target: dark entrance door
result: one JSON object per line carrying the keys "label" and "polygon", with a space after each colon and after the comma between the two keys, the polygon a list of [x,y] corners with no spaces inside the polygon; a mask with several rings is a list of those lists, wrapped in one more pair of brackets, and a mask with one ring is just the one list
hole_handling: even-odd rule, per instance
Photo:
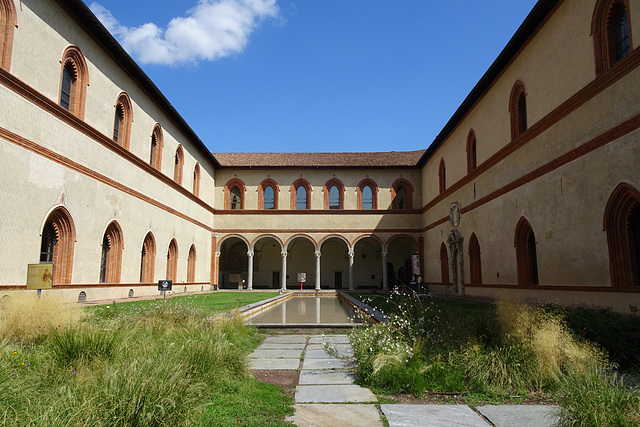
{"label": "dark entrance door", "polygon": [[335,288],[337,289],[341,289],[342,287],[342,272],[335,272],[334,277]]}
{"label": "dark entrance door", "polygon": [[278,289],[280,286],[280,273],[279,271],[276,271],[272,272],[272,285],[273,289]]}

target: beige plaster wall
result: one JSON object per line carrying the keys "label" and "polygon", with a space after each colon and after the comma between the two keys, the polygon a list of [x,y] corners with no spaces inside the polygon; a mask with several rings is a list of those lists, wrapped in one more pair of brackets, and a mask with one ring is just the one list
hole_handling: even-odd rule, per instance
{"label": "beige plaster wall", "polygon": [[193,172],[196,162],[200,162],[201,172],[200,198],[212,205],[214,172],[209,160],[204,157],[139,85],[102,50],[54,1],[26,0],[17,9],[18,26],[15,30],[11,70],[14,75],[56,103],[59,99],[62,54],[68,46],[75,45],[81,49],[88,66],[89,83],[86,96],[85,122],[108,137],[112,137],[116,98],[122,91],[128,92],[133,108],[133,121],[131,129],[130,151],[148,163],[153,126],[158,122],[163,127],[164,149],[162,159],[162,173],[173,179],[174,173],[174,154],[179,143],[183,146],[185,156],[182,186],[191,191],[193,187]]}

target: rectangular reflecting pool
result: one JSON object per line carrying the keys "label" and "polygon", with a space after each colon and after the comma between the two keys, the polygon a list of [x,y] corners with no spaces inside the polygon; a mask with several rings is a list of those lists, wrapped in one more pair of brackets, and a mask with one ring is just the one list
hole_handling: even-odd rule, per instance
{"label": "rectangular reflecting pool", "polygon": [[349,327],[355,324],[367,323],[357,316],[348,304],[337,296],[295,296],[270,308],[250,319],[249,324],[260,326],[306,326]]}

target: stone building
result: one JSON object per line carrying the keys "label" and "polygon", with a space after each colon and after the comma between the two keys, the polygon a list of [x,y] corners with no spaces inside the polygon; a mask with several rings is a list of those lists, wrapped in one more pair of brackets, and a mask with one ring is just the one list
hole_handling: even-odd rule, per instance
{"label": "stone building", "polygon": [[70,298],[104,299],[157,293],[156,280],[173,279],[174,291],[188,292],[219,287],[299,288],[299,272],[306,275],[305,288],[386,289],[396,283],[409,281],[416,268],[432,292],[523,298],[562,303],[608,306],[624,312],[640,305],[640,52],[633,45],[640,37],[640,4],[634,0],[540,0],[505,48],[434,140],[418,152],[273,154],[263,153],[211,153],[158,89],[80,0],[0,0],[0,149],[5,161],[0,212],[0,294],[25,290],[28,264],[53,263],[53,291]]}

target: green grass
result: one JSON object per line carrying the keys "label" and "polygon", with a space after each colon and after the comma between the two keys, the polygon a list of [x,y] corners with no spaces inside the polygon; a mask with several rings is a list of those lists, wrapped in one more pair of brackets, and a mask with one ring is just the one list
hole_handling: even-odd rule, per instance
{"label": "green grass", "polygon": [[151,300],[141,300],[87,307],[87,310],[95,313],[99,316],[103,315],[108,316],[108,311],[113,313],[119,310],[130,312],[134,312],[149,309],[153,309],[163,304],[169,307],[183,308],[189,310],[196,310],[206,313],[217,313],[230,310],[277,296],[278,292],[216,292],[214,293],[189,295],[183,296],[176,296],[168,299],[158,298]]}
{"label": "green grass", "polygon": [[[135,305],[133,310],[121,309],[115,317],[95,309],[83,320],[50,329],[31,340],[21,339],[12,334],[0,338],[0,425],[21,426],[100,426],[285,425],[284,417],[292,413],[293,399],[280,387],[261,383],[253,378],[248,371],[246,357],[260,342],[255,329],[244,325],[238,317],[229,313],[211,315],[211,310],[184,303]],[[218,301],[212,305],[216,311],[222,304]],[[233,303],[233,296],[227,296],[227,303]],[[55,306],[49,312],[56,313]]]}
{"label": "green grass", "polygon": [[[626,426],[640,425],[640,388],[625,385],[615,373],[617,366],[608,360],[608,348],[615,349],[616,357],[629,361],[636,360],[637,333],[640,328],[640,316],[618,316],[610,313],[562,310],[556,307],[532,307],[520,303],[504,301],[496,305],[427,298],[393,293],[389,296],[377,295],[353,295],[364,302],[386,313],[390,320],[384,324],[355,328],[350,337],[358,364],[358,382],[371,388],[374,392],[388,395],[411,394],[420,397],[427,391],[434,392],[461,393],[469,404],[500,403],[530,398],[561,402],[564,423],[570,425]],[[585,340],[585,336],[602,338],[602,345]],[[637,366],[630,362],[631,373]],[[582,326],[588,318],[588,326]]]}

